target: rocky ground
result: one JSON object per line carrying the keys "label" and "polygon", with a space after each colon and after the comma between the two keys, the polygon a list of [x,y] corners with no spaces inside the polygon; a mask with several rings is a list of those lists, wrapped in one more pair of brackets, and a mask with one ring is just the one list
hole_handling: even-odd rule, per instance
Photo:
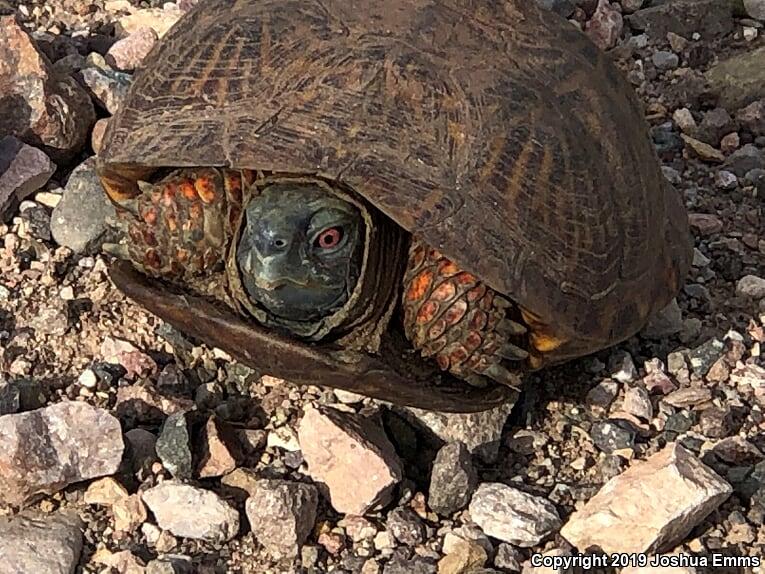
{"label": "rocky ground", "polygon": [[[346,393],[296,386],[255,372],[181,334],[129,302],[110,284],[100,247],[110,213],[92,168],[106,120],[115,111],[143,57],[192,2],[45,0],[0,2],[0,376],[0,572],[134,572],[439,574],[552,571],[530,563],[533,553],[562,557],[596,546],[610,553],[655,552],[752,557],[765,555],[765,363],[761,351],[765,336],[765,0],[539,0],[608,49],[642,98],[666,177],[684,194],[696,242],[692,271],[678,301],[642,333],[617,348],[534,376],[518,404],[477,415],[446,415],[396,408]],[[712,567],[699,564],[672,572],[764,572],[763,567]],[[658,572],[626,563],[588,572]]]}

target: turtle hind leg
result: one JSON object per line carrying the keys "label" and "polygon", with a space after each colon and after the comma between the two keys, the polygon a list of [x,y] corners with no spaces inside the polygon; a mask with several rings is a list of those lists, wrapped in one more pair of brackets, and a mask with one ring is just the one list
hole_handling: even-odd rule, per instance
{"label": "turtle hind leg", "polygon": [[487,379],[515,388],[520,386],[519,373],[528,368],[529,350],[529,334],[526,325],[522,322],[520,310],[511,302],[485,285],[475,276],[462,270],[439,252],[415,238],[410,248],[402,298],[405,334],[414,347],[425,357],[433,358],[441,368],[475,386],[485,386]]}

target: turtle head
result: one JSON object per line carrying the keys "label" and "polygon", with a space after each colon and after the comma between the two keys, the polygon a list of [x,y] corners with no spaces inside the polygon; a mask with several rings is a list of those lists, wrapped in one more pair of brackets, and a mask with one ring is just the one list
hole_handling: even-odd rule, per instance
{"label": "turtle head", "polygon": [[298,322],[315,321],[334,313],[346,303],[357,282],[363,257],[363,218],[356,207],[314,184],[306,183],[280,183],[268,186],[259,195],[254,197],[246,207],[244,225],[237,248],[236,259],[247,295],[278,319]]}

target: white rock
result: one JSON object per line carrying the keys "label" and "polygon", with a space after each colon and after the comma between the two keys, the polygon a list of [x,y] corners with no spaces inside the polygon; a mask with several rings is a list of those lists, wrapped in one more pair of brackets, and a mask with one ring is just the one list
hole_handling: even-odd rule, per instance
{"label": "white rock", "polygon": [[78,379],[79,384],[87,388],[91,389],[96,387],[98,380],[96,375],[93,370],[89,369],[85,369],[81,374]]}
{"label": "white rock", "polygon": [[532,547],[559,528],[561,524],[560,518],[554,505],[546,499],[535,496],[501,483],[481,483],[470,503],[469,510],[471,518],[487,535],[521,547]]}
{"label": "white rock", "polygon": [[254,535],[274,558],[294,558],[299,555],[300,549],[314,526],[318,501],[318,492],[316,486],[283,480],[271,480],[263,479],[255,482],[253,490],[246,504],[246,513]]}
{"label": "white rock", "polygon": [[757,300],[765,298],[765,279],[754,275],[746,275],[737,282],[736,289],[737,295],[749,297]]}
{"label": "white rock", "polygon": [[175,481],[166,481],[142,493],[143,500],[155,516],[159,526],[177,536],[219,542],[231,540],[239,531],[239,513],[215,493]]}
{"label": "white rock", "polygon": [[686,108],[678,108],[673,114],[673,120],[680,130],[685,133],[691,133],[696,130],[697,126],[696,122],[690,110]]}

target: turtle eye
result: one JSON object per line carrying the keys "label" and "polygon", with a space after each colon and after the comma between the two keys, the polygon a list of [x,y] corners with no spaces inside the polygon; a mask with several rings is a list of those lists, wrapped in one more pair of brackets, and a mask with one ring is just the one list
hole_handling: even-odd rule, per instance
{"label": "turtle eye", "polygon": [[331,249],[337,247],[343,239],[344,235],[342,227],[331,227],[321,232],[317,237],[315,241],[315,246],[321,249]]}

